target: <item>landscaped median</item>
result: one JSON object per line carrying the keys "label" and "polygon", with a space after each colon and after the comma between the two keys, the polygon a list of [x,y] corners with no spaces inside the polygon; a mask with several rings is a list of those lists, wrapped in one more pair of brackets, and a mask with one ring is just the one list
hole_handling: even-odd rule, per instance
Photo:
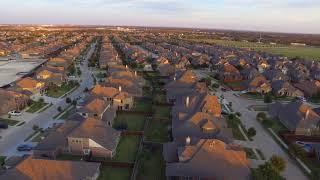
{"label": "landscaped median", "polygon": [[30,113],[34,113],[37,112],[49,104],[47,103],[45,103],[43,99],[41,99],[37,101],[33,101],[29,108],[28,108],[26,112]]}

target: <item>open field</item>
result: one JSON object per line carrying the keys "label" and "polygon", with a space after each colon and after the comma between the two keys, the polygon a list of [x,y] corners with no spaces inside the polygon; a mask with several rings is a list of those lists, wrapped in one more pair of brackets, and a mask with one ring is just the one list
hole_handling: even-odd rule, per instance
{"label": "open field", "polygon": [[251,42],[237,41],[222,40],[212,39],[187,39],[194,42],[200,42],[214,44],[230,47],[252,49],[269,53],[285,56],[290,57],[288,58],[301,57],[306,59],[315,60],[320,60],[320,48],[316,47],[304,46],[297,46],[279,45],[263,44]]}

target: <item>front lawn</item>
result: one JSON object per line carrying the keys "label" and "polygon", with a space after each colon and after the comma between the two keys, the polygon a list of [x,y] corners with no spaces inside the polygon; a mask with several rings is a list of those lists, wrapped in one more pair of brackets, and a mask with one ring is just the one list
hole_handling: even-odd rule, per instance
{"label": "front lawn", "polygon": [[136,157],[136,154],[138,149],[140,138],[141,137],[135,136],[122,136],[116,150],[116,154],[113,159],[114,161],[125,162],[134,162]]}
{"label": "front lawn", "polygon": [[130,179],[131,175],[131,171],[133,171],[129,168],[116,168],[108,166],[102,165],[101,164],[100,170],[100,174],[98,180],[126,180]]}
{"label": "front lawn", "polygon": [[70,83],[65,83],[60,86],[62,87],[60,87],[53,85],[54,86],[49,86],[47,90],[46,95],[50,97],[57,98],[61,97],[66,94],[66,93],[70,91],[77,86],[78,86],[78,84],[74,82],[68,82]]}
{"label": "front lawn", "polygon": [[169,130],[171,123],[170,125],[170,120],[158,119],[153,119],[149,121],[148,124],[147,128],[145,132],[145,137],[147,141],[158,142],[168,142],[170,139],[170,132],[169,134],[170,128]]}
{"label": "front lawn", "polygon": [[169,106],[155,106],[153,107],[154,111],[154,117],[157,118],[169,118],[171,111],[171,107]]}
{"label": "front lawn", "polygon": [[241,122],[235,115],[231,115],[230,117],[230,115],[226,117],[227,124],[229,128],[232,128],[232,132],[235,139],[244,141],[246,140],[242,133],[241,132],[239,128],[239,126],[241,123]]}
{"label": "front lawn", "polygon": [[114,128],[119,129],[120,129],[125,126],[127,131],[139,131],[143,130],[144,125],[145,121],[145,115],[141,114],[135,114],[128,112],[124,112],[122,113],[118,113],[117,116],[114,121],[113,126]]}
{"label": "front lawn", "polygon": [[38,111],[44,107],[48,105],[48,104],[42,101],[33,101],[33,102],[32,104],[26,112],[33,113],[37,112]]}
{"label": "front lawn", "polygon": [[166,179],[165,174],[165,162],[162,155],[162,150],[157,148],[154,148],[148,149],[145,147],[142,152],[140,156],[140,161],[138,171],[137,179],[142,180],[164,180]]}
{"label": "front lawn", "polygon": [[10,126],[13,126],[20,122],[20,121],[13,120],[9,119],[4,119],[0,118],[0,122],[4,123]]}

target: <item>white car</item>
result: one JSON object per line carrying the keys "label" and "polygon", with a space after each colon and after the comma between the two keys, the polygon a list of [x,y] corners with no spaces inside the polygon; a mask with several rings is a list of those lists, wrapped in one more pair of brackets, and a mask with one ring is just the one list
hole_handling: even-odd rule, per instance
{"label": "white car", "polygon": [[17,111],[13,110],[15,111],[10,111],[8,114],[12,116],[20,116],[23,114],[21,112]]}

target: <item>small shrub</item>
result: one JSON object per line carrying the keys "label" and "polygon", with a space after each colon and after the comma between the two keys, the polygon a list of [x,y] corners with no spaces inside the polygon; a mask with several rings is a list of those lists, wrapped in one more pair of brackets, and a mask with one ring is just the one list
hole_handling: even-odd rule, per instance
{"label": "small shrub", "polygon": [[256,130],[252,127],[248,129],[248,134],[250,137],[254,137],[256,134]]}

